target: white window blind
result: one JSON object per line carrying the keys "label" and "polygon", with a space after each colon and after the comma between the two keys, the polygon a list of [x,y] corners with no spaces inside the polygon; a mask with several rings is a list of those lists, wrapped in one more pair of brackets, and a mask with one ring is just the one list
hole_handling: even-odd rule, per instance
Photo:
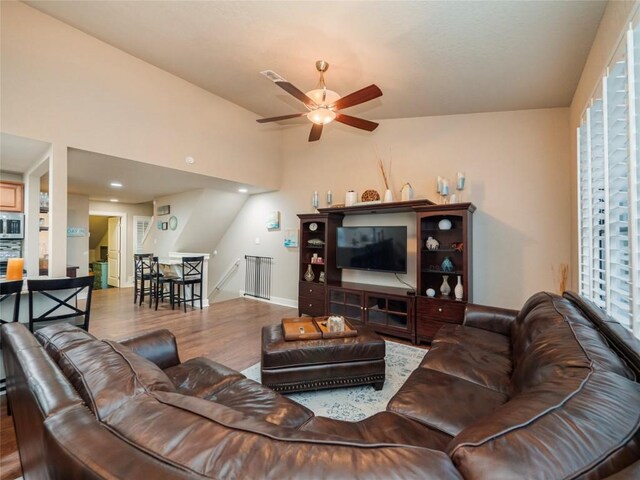
{"label": "white window blind", "polygon": [[595,96],[585,113],[577,134],[578,168],[579,291],[623,325],[631,329],[640,338],[640,190],[640,177],[637,147],[640,143],[640,49],[640,32],[631,28],[622,47],[622,52],[609,67]]}
{"label": "white window blind", "polygon": [[146,238],[149,232],[152,220],[152,217],[148,216],[133,216],[134,230],[134,245],[135,253],[145,253],[143,250],[143,245]]}

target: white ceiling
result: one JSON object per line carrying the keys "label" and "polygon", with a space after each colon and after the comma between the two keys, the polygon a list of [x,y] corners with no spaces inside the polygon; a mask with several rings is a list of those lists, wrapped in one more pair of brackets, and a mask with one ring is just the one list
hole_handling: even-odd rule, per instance
{"label": "white ceiling", "polygon": [[383,97],[345,112],[377,119],[569,106],[605,7],[606,1],[351,1],[329,2],[307,1],[292,2],[280,1],[61,1],[25,1],[32,6],[110,44],[265,117],[302,111],[301,105],[257,72],[271,68],[304,91],[314,88],[318,78],[313,62],[321,58],[332,64],[326,76],[327,86],[343,95],[375,82],[385,92]]}
{"label": "white ceiling", "polygon": [[33,165],[43,157],[51,145],[50,143],[12,135],[5,133],[0,133],[0,171],[8,173],[12,173],[23,174]]}
{"label": "white ceiling", "polygon": [[[68,149],[68,193],[88,196],[91,200],[108,201],[115,199],[122,203],[136,204],[151,201],[155,198],[205,188],[238,193],[238,188],[245,187],[252,193],[259,193],[255,188],[216,178],[105,155],[76,149]],[[112,188],[110,182],[119,182],[124,185],[120,188]]]}

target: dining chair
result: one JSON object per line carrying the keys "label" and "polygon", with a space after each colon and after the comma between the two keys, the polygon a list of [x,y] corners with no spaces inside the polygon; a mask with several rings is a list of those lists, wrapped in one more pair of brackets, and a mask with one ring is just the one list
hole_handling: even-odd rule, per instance
{"label": "dining chair", "polygon": [[19,317],[20,299],[20,294],[23,284],[23,280],[19,280],[15,281],[5,281],[0,283],[0,304],[5,301],[7,302],[6,306],[13,297],[14,303],[12,313],[10,319],[0,318],[0,324],[15,322],[17,322]]}
{"label": "dining chair", "polygon": [[134,254],[134,303],[138,303],[139,306],[143,304],[145,294],[151,294],[151,264],[153,256],[153,253],[144,253],[142,254]]}
{"label": "dining chair", "polygon": [[[162,273],[158,257],[152,257],[151,266],[151,275],[150,279],[151,283],[150,287],[149,304],[150,309],[154,300],[155,300],[155,310],[159,309],[158,306],[160,299],[163,303],[166,297],[170,300],[173,305],[173,299],[174,295],[173,290],[173,283],[170,281],[179,277]],[[169,291],[166,291],[165,287],[169,286]]]}
{"label": "dining chair", "polygon": [[[27,286],[29,294],[29,331],[34,332],[37,323],[46,325],[61,321],[67,321],[87,331],[89,326],[92,293],[94,280],[92,276],[57,279],[27,280]],[[85,291],[87,295],[84,304],[84,309],[78,306],[78,300],[81,293]]]}
{"label": "dining chair", "polygon": [[[6,323],[17,322],[19,319],[19,312],[23,280],[18,280],[16,281],[6,281],[0,282],[0,304],[6,301],[7,310],[11,312],[9,319],[0,318],[0,325]],[[3,376],[0,380],[0,384],[4,389],[6,386],[6,377]],[[7,398],[7,415],[11,417],[11,412],[10,403]],[[10,300],[14,300],[12,311],[10,305]],[[6,389],[7,395],[9,395],[8,389]]]}
{"label": "dining chair", "polygon": [[[190,299],[192,308],[194,308],[194,301],[198,299],[202,310],[202,281],[203,274],[204,256],[196,256],[194,257],[182,257],[182,274],[179,278],[171,279],[173,287],[177,287],[177,291],[174,290],[172,297],[172,308],[175,308],[175,302],[177,299],[178,306],[183,305],[184,312],[186,313],[186,303],[187,305],[186,290],[187,285],[191,287],[191,295]],[[196,286],[199,286],[198,293],[196,293]]]}

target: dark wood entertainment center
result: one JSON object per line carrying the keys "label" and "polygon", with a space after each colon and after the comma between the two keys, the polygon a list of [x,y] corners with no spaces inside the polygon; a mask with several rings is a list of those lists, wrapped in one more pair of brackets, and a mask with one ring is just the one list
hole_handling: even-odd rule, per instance
{"label": "dark wood entertainment center", "polygon": [[[468,203],[437,205],[427,199],[414,201],[359,205],[348,207],[319,209],[319,213],[299,214],[301,238],[299,261],[299,314],[313,316],[342,315],[355,325],[367,325],[377,332],[408,339],[414,342],[430,342],[439,328],[445,323],[462,323],[466,303],[472,301],[472,216],[476,206]],[[342,281],[342,270],[336,267],[336,231],[342,225],[345,215],[372,215],[378,213],[398,213],[415,212],[417,221],[417,269],[416,289],[413,293],[409,287],[393,287]],[[448,297],[440,293],[443,275],[448,275],[451,292]],[[459,276],[464,289],[463,299],[457,301],[453,293]],[[440,242],[439,248],[432,250],[426,248],[426,239],[431,236]],[[446,256],[453,262],[453,271],[444,271],[441,266]],[[451,228],[447,230],[440,229],[437,224],[444,219],[450,220]],[[313,281],[305,280],[305,274],[310,268],[313,273]],[[431,288],[437,293],[434,297],[428,297],[426,291]],[[314,261],[314,254],[323,261]]]}

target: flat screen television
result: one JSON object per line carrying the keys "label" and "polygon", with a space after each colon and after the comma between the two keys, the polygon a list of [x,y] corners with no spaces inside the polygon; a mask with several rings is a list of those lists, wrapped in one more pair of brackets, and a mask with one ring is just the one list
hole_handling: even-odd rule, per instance
{"label": "flat screen television", "polygon": [[407,226],[363,226],[361,227],[338,227],[337,232],[337,245],[336,258],[337,268],[402,273],[407,273]]}

